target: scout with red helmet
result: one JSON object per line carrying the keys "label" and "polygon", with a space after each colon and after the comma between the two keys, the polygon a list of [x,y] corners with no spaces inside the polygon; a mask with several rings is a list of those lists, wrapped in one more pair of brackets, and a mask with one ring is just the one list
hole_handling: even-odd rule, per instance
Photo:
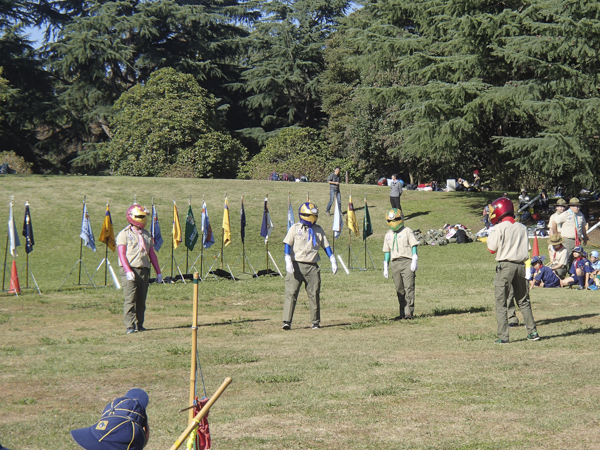
{"label": "scout with red helmet", "polygon": [[527,339],[535,341],[540,339],[531,309],[525,271],[525,262],[529,257],[529,243],[526,226],[515,221],[513,203],[508,199],[503,197],[494,201],[490,206],[490,220],[493,225],[488,235],[487,244],[490,253],[494,254],[497,262],[495,280],[494,279],[495,293],[496,315],[498,330],[497,344],[507,344],[509,340],[508,303],[512,286],[514,297],[521,311],[528,332]]}
{"label": "scout with red helmet", "polygon": [[141,205],[135,203],[127,209],[126,218],[129,223],[116,237],[124,296],[124,322],[127,334],[145,330],[143,326],[146,300],[151,263],[157,273],[157,282],[162,283],[162,276],[159,264],[153,247],[154,243],[150,233],[145,228],[149,211]]}

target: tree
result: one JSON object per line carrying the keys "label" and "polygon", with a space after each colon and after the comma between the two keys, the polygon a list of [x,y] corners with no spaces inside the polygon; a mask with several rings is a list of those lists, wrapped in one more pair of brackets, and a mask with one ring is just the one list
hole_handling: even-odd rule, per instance
{"label": "tree", "polygon": [[193,76],[179,73],[170,67],[154,72],[144,85],[137,85],[122,95],[115,105],[116,115],[110,124],[114,134],[110,142],[98,146],[103,157],[115,174],[134,176],[154,176],[169,175],[171,170],[181,171],[182,166],[191,166],[190,173],[196,176],[235,177],[238,165],[246,159],[246,149],[219,128],[220,117],[217,108],[217,99],[200,86]]}
{"label": "tree", "polygon": [[244,130],[249,133],[268,131],[289,126],[312,127],[317,128],[322,125],[325,117],[320,108],[319,87],[319,76],[324,70],[323,50],[325,41],[335,28],[339,20],[344,14],[350,3],[346,0],[274,0],[261,2],[262,18],[254,26],[246,44],[249,49],[246,68],[243,72],[241,82],[233,86],[244,91],[249,95],[245,102],[254,117],[260,120],[261,130]]}

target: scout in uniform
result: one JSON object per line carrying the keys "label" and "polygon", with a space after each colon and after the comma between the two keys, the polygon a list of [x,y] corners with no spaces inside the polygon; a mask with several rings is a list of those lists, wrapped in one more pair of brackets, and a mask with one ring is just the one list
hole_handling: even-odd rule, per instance
{"label": "scout in uniform", "polygon": [[554,271],[548,267],[543,265],[544,256],[534,256],[531,260],[531,266],[535,269],[535,273],[532,278],[531,283],[531,287],[541,287],[546,288],[561,287],[561,281]]}
{"label": "scout in uniform", "polygon": [[550,237],[549,242],[548,251],[550,256],[550,260],[547,266],[554,271],[559,278],[564,278],[567,273],[568,251],[562,244],[563,240],[560,234],[554,234]]}
{"label": "scout in uniform", "polygon": [[577,285],[577,289],[580,290],[587,289],[590,276],[594,271],[594,270],[590,262],[586,257],[584,250],[581,246],[576,246],[572,252],[573,256],[572,264],[570,270],[571,276],[567,277],[561,281],[561,286],[568,286]]}
{"label": "scout in uniform", "polygon": [[157,282],[162,283],[162,275],[153,246],[154,242],[150,233],[144,229],[147,223],[148,210],[141,205],[135,204],[128,208],[126,215],[129,225],[119,233],[116,240],[124,295],[124,323],[127,334],[146,330],[143,326],[151,262],[157,274]]}
{"label": "scout in uniform", "polygon": [[418,259],[417,250],[418,242],[410,228],[404,226],[402,211],[393,207],[387,214],[387,222],[390,229],[384,237],[383,249],[384,255],[384,268],[383,275],[387,279],[389,275],[388,269],[391,269],[393,279],[395,284],[399,305],[399,315],[394,320],[408,319],[412,319],[414,313],[415,291],[415,273]]}
{"label": "scout in uniform", "polygon": [[498,338],[495,342],[499,344],[507,344],[509,340],[509,327],[507,311],[507,306],[510,290],[512,285],[515,300],[521,312],[528,331],[527,340],[540,340],[530,305],[529,292],[525,275],[525,262],[529,257],[529,243],[526,226],[515,221],[513,202],[506,198],[499,198],[490,205],[490,220],[493,226],[490,231],[487,242],[488,249],[495,257],[497,263],[494,283],[495,289],[496,316],[498,328]]}
{"label": "scout in uniform", "polygon": [[[550,236],[554,235],[553,226],[556,222],[556,218],[564,212],[566,208],[566,201],[561,198],[556,202],[555,209],[556,207],[556,212],[550,216],[548,224],[549,232]],[[558,234],[560,235],[561,227],[557,225],[556,229]]]}
{"label": "scout in uniform", "polygon": [[[567,248],[568,256],[568,260],[567,265],[570,266],[572,261],[572,252],[576,245],[586,245],[588,239],[586,231],[586,221],[582,213],[580,212],[581,204],[577,198],[572,198],[568,204],[569,208],[555,219],[552,225],[553,234],[558,233],[558,227],[561,226],[560,234],[563,239],[563,245]],[[580,244],[576,242],[579,238]]]}
{"label": "scout in uniform", "polygon": [[284,249],[286,266],[285,291],[285,300],[283,314],[283,330],[290,330],[299,291],[304,282],[310,303],[311,319],[313,329],[321,328],[320,323],[320,291],[321,281],[318,263],[320,259],[319,252],[320,247],[324,248],[326,253],[330,260],[333,274],[337,273],[337,264],[324,231],[316,222],[318,218],[318,209],[312,202],[306,202],[301,205],[299,209],[300,222],[291,226],[284,240]]}

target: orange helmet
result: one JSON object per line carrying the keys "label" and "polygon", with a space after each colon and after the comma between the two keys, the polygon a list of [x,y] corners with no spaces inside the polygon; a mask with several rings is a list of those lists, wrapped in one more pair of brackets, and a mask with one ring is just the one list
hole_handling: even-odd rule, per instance
{"label": "orange helmet", "polygon": [[143,229],[147,223],[147,216],[149,215],[149,211],[145,207],[138,204],[134,204],[128,208],[126,215],[127,220],[130,224]]}
{"label": "orange helmet", "polygon": [[515,217],[513,204],[510,199],[503,197],[496,199],[490,206],[489,210],[489,218],[492,224],[492,225],[496,225],[503,218],[507,216]]}

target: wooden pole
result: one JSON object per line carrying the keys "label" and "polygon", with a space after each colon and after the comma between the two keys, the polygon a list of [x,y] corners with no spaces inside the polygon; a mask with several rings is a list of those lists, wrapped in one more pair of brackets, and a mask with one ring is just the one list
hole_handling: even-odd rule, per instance
{"label": "wooden pole", "polygon": [[[83,240],[84,239],[80,238],[80,245],[79,266],[78,285],[81,285],[81,276],[82,258],[82,254]],[[82,211],[82,223],[83,223],[86,201],[86,196],[84,196],[83,206]]]}
{"label": "wooden pole", "polygon": [[[195,400],[196,392],[196,374],[197,362],[196,358],[197,350],[197,336],[198,314],[198,287],[199,275],[196,271],[193,275],[193,307],[192,330],[192,342],[191,361],[190,384],[190,390],[189,405],[193,405]],[[191,425],[194,419],[193,408],[189,410],[189,418],[188,425]]]}
{"label": "wooden pole", "polygon": [[3,292],[5,289],[5,278],[7,259],[7,251],[9,243],[9,235],[7,234],[5,251],[3,275],[2,290]]}
{"label": "wooden pole", "polygon": [[[242,258],[243,265],[243,269],[242,273],[245,273],[245,258],[246,260],[245,253],[245,237],[244,240],[242,240],[243,253]],[[241,199],[241,207],[243,210],[244,206],[244,197],[242,194]],[[244,232],[245,234],[245,231]]]}
{"label": "wooden pole", "polygon": [[[367,267],[367,247],[366,240],[363,236],[364,245],[364,249],[365,267],[365,271]],[[366,193],[364,197],[365,211],[366,211],[367,206],[367,202]],[[363,235],[364,233],[364,232],[366,217],[363,220]]]}
{"label": "wooden pole", "polygon": [[205,405],[199,412],[192,420],[192,422],[179,437],[173,445],[169,450],[177,450],[182,445],[185,440],[195,429],[199,425],[201,420],[208,414],[209,410],[216,401],[232,381],[231,378],[227,377],[218,389],[209,400]]}

